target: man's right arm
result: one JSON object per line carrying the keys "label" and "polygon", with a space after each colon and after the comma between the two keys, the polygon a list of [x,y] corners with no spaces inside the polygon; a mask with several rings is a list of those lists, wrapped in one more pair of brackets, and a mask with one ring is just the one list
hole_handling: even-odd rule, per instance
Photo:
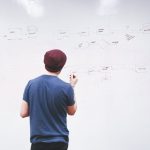
{"label": "man's right arm", "polygon": [[[73,105],[69,106],[67,106],[67,111],[68,115],[74,115],[77,109],[77,105],[76,100],[75,103]],[[78,81],[77,76],[76,76],[73,74],[71,74],[70,77],[70,83],[73,88],[74,88],[76,84]],[[75,99],[75,97],[73,98]]]}

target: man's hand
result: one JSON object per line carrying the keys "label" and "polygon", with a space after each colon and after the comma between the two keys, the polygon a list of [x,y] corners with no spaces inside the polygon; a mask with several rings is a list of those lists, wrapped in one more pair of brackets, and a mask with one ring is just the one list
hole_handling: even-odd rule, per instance
{"label": "man's hand", "polygon": [[76,87],[75,86],[78,81],[78,79],[76,75],[75,74],[71,74],[70,77],[70,83],[72,87]]}

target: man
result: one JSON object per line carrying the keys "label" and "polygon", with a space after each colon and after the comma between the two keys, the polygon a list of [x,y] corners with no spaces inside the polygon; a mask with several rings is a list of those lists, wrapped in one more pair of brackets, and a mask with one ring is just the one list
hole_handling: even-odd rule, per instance
{"label": "man", "polygon": [[70,76],[70,83],[67,83],[61,80],[58,76],[65,64],[67,59],[66,54],[62,51],[58,49],[52,49],[54,50],[47,51],[44,56],[44,60],[45,68],[48,72],[48,74],[42,75],[35,78],[29,81],[24,91],[23,100],[21,106],[21,110],[20,115],[22,118],[30,116],[30,132],[31,150],[68,150],[68,145],[69,139],[68,141],[69,132],[67,128],[67,114],[74,115],[76,111],[77,107],[74,96],[74,91],[73,89],[76,84],[78,80],[77,77],[72,74]]}

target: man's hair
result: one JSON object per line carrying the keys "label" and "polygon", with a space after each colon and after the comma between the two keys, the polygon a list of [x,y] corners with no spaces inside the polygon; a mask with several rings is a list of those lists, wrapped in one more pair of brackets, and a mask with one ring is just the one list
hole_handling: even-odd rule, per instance
{"label": "man's hair", "polygon": [[47,71],[53,72],[57,72],[61,71],[66,62],[67,58],[66,54],[61,50],[57,49],[54,49],[47,51],[44,56],[44,60],[45,68]]}

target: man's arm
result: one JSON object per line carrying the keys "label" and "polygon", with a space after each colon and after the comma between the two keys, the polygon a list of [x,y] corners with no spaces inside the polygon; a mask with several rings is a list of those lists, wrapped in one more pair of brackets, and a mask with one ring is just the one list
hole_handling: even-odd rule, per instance
{"label": "man's arm", "polygon": [[23,119],[24,118],[29,116],[29,108],[28,103],[24,100],[22,100],[21,107],[20,115]]}
{"label": "man's arm", "polygon": [[75,104],[71,106],[69,106],[67,107],[67,111],[68,115],[74,115],[77,109],[77,105],[75,101]]}
{"label": "man's arm", "polygon": [[[75,104],[71,106],[67,106],[67,111],[68,115],[74,115],[77,109],[77,104],[75,100],[75,103]],[[71,74],[70,77],[70,83],[73,88],[74,88],[76,84],[78,81],[77,76],[76,76],[73,74]],[[75,99],[75,97],[73,98]]]}

